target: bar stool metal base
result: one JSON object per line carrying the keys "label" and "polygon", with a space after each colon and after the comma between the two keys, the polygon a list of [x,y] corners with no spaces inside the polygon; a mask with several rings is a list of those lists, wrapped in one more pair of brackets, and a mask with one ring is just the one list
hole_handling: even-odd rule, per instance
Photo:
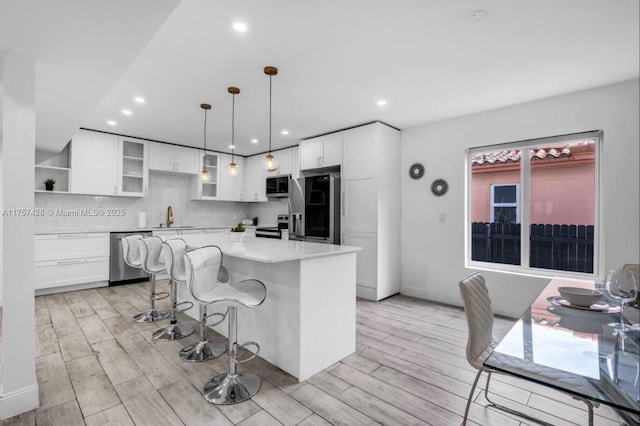
{"label": "bar stool metal base", "polygon": [[170,313],[168,312],[162,312],[155,309],[149,309],[146,313],[142,313],[138,314],[133,317],[133,321],[137,323],[146,323],[158,321],[168,318]]}
{"label": "bar stool metal base", "polygon": [[153,339],[157,340],[168,341],[181,339],[190,335],[195,331],[194,327],[187,325],[176,324],[172,324],[165,328],[156,330],[153,334]]}
{"label": "bar stool metal base", "polygon": [[201,362],[218,357],[226,352],[226,347],[224,344],[217,342],[201,341],[194,344],[186,346],[182,348],[179,355],[182,360],[188,362]]}
{"label": "bar stool metal base", "polygon": [[245,371],[234,375],[224,374],[217,376],[210,380],[205,386],[203,390],[203,395],[207,401],[215,404],[226,405],[235,404],[249,399],[257,393],[261,387],[261,381],[258,376],[250,372]]}

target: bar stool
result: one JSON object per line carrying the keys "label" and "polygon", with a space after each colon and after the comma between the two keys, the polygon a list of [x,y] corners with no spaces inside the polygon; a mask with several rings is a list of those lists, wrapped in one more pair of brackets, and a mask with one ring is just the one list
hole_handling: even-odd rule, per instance
{"label": "bar stool", "polygon": [[[222,252],[218,246],[205,246],[185,254],[185,261],[187,280],[192,296],[202,304],[207,305],[216,303],[220,306],[226,306],[228,311],[223,315],[228,317],[229,370],[227,374],[222,374],[214,377],[203,387],[203,395],[210,403],[226,405],[238,403],[247,400],[257,393],[261,386],[261,381],[258,376],[250,372],[237,372],[237,364],[246,362],[256,357],[261,349],[256,342],[247,342],[239,345],[237,341],[237,305],[254,308],[262,304],[266,297],[266,288],[262,282],[254,279],[244,280],[236,284],[229,284],[217,282],[216,278],[222,262]],[[250,345],[257,349],[251,357],[243,360],[237,360],[237,350]]]}
{"label": "bar stool", "polygon": [[[210,317],[219,316],[221,319],[210,326],[215,326],[222,322],[225,318],[225,314],[217,313],[208,314],[207,309],[207,304],[199,303],[200,333],[200,341],[182,348],[179,355],[183,361],[192,362],[200,362],[219,357],[226,352],[226,346],[219,342],[209,342],[207,336],[207,322]],[[229,278],[227,269],[221,265],[217,274],[217,281],[224,283],[228,282]],[[182,264],[186,270],[184,254],[181,260]],[[185,270],[185,281],[187,279]]]}
{"label": "bar stool", "polygon": [[161,237],[153,236],[139,239],[138,246],[142,262],[141,266],[144,271],[150,274],[149,285],[149,301],[150,307],[148,311],[137,315],[133,317],[134,321],[140,323],[152,322],[165,319],[169,316],[169,312],[162,312],[157,310],[155,306],[156,300],[160,300],[165,298],[169,295],[164,292],[160,293],[156,293],[156,274],[165,271],[165,267],[160,259],[162,248],[162,242]]}
{"label": "bar stool", "polygon": [[[191,326],[177,323],[176,312],[181,312],[192,307],[193,302],[187,302],[177,303],[177,284],[186,284],[186,277],[184,263],[184,255],[187,246],[185,241],[181,239],[172,239],[162,243],[162,251],[165,265],[170,277],[170,325],[165,328],[159,329],[153,333],[153,338],[157,340],[177,340],[191,335],[196,330]],[[178,305],[185,305],[187,307],[178,309]]]}

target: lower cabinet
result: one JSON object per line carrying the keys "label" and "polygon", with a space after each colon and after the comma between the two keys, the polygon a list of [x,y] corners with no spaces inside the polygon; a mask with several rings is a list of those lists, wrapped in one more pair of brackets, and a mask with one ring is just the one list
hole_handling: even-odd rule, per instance
{"label": "lower cabinet", "polygon": [[109,233],[75,233],[73,234],[49,234],[35,235],[35,289],[38,294],[67,290],[69,286],[79,286],[76,288],[84,288],[108,285],[109,275]]}

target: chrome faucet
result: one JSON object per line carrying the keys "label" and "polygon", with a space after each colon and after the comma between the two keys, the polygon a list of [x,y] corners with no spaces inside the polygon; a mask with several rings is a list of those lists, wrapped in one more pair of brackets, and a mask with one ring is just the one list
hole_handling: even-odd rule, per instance
{"label": "chrome faucet", "polygon": [[168,206],[167,213],[167,218],[166,225],[168,229],[174,221],[173,218],[173,214],[172,207],[170,206]]}

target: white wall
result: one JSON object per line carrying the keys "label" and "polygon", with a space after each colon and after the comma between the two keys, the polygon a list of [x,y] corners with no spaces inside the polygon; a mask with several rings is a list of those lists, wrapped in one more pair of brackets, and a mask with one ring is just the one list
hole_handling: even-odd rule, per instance
{"label": "white wall", "polygon": [[[401,136],[401,167],[405,171],[401,183],[401,272],[401,293],[461,306],[458,287],[459,280],[473,271],[464,267],[464,205],[465,148],[593,130],[604,130],[604,140],[601,158],[603,171],[604,240],[601,244],[606,258],[602,270],[628,263],[640,263],[640,250],[639,99],[639,80],[631,81],[439,122],[404,130]],[[501,273],[485,272],[495,311],[504,315],[519,316],[547,283],[549,279]],[[445,178],[450,184],[449,192],[441,199],[430,194],[430,183],[437,178]],[[408,167],[415,162],[423,163],[426,170],[424,179],[415,180],[408,177]],[[439,213],[446,213],[446,224],[438,221]]]}

